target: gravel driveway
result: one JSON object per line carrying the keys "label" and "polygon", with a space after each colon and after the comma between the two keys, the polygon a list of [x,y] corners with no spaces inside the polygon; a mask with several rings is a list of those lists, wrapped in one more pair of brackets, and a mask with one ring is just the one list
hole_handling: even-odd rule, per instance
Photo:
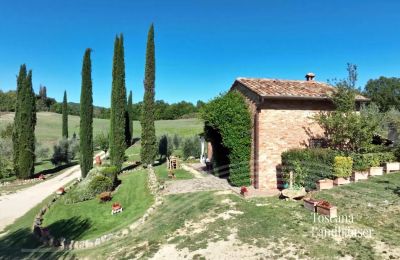
{"label": "gravel driveway", "polygon": [[[11,194],[0,196],[0,232],[2,232],[6,226],[10,225],[17,219],[25,214],[31,209],[41,202],[46,198],[52,194],[58,189],[63,186],[75,179],[81,176],[80,166],[76,165],[66,171],[58,176],[27,188],[23,189]],[[103,159],[104,155],[104,152],[99,153],[95,156],[100,155]]]}

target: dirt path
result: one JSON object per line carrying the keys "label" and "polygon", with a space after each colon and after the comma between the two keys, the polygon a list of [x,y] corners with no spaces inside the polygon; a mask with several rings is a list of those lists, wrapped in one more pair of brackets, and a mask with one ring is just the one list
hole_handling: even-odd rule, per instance
{"label": "dirt path", "polygon": [[197,170],[189,166],[182,164],[183,169],[190,172],[194,175],[195,179],[183,180],[179,180],[167,181],[165,186],[166,186],[163,192],[164,195],[184,193],[193,192],[205,191],[224,190],[232,190],[236,189],[230,185],[226,179],[222,179],[210,174],[205,173]]}
{"label": "dirt path", "polygon": [[[10,225],[17,219],[25,214],[31,209],[41,202],[46,198],[52,194],[59,188],[65,185],[75,179],[81,176],[80,166],[76,165],[58,176],[46,181],[37,184],[8,195],[0,196],[0,232],[2,232],[6,226]],[[104,152],[99,153],[95,156],[100,155],[103,159],[104,155]]]}

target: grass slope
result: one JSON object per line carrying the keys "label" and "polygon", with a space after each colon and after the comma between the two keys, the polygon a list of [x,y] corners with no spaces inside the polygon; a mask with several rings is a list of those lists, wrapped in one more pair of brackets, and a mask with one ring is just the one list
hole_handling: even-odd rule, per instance
{"label": "grass slope", "polygon": [[[62,130],[62,121],[61,114],[46,112],[40,112],[36,114],[38,120],[35,133],[38,141],[44,145],[51,147],[60,139]],[[156,130],[156,134],[159,136],[165,134],[172,135],[176,133],[180,136],[192,136],[201,133],[203,130],[203,124],[201,120],[197,119],[181,119],[177,120],[161,120],[155,122]],[[100,132],[108,132],[109,126],[109,120],[105,119],[100,119],[94,118],[93,125],[94,136]],[[79,134],[79,116],[68,116],[69,124],[69,130],[70,136],[74,133]],[[14,113],[9,113],[0,116],[0,130],[4,128],[8,124],[13,122]],[[133,137],[140,137],[141,127],[139,121],[134,121],[133,128]]]}
{"label": "grass slope", "polygon": [[[112,201],[104,203],[99,203],[98,199],[91,200],[73,204],[65,205],[62,199],[56,202],[55,204],[44,217],[44,225],[47,226],[52,234],[57,237],[65,237],[70,239],[79,240],[93,238],[125,227],[143,215],[146,210],[153,202],[153,198],[148,189],[147,184],[147,170],[140,170],[142,171],[128,172],[119,176],[122,182],[121,186],[113,197]],[[124,209],[123,213],[111,215],[111,205],[115,202],[120,202]]]}
{"label": "grass slope", "polygon": [[[80,257],[118,257],[132,258],[140,254],[144,256],[151,256],[166,244],[174,244],[177,249],[187,248],[190,252],[202,248],[206,248],[211,243],[228,241],[230,233],[235,232],[237,239],[232,249],[224,248],[227,252],[245,243],[246,249],[259,248],[260,252],[268,254],[271,259],[280,258],[289,259],[296,258],[331,259],[337,257],[352,257],[356,259],[396,259],[396,251],[400,246],[400,220],[398,216],[400,212],[399,201],[400,197],[400,173],[372,178],[368,181],[335,188],[330,190],[317,193],[316,197],[326,199],[338,206],[339,215],[353,214],[354,218],[354,223],[340,225],[344,227],[356,229],[373,229],[373,238],[358,237],[354,238],[343,238],[319,237],[313,236],[313,227],[319,229],[335,229],[336,223],[315,223],[313,214],[304,208],[301,201],[287,201],[276,198],[260,198],[249,200],[245,200],[235,195],[201,192],[168,196],[163,206],[136,233],[98,248],[75,253]],[[226,219],[220,217],[230,210],[242,213]],[[203,220],[205,224],[199,225]]]}

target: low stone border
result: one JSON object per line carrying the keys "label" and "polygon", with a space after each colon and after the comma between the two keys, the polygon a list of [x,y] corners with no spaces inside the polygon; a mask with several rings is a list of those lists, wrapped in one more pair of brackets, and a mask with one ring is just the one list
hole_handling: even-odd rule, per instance
{"label": "low stone border", "polygon": [[[157,207],[163,204],[163,198],[160,193],[159,188],[160,186],[153,168],[149,166],[148,171],[148,186],[151,192],[155,198],[155,201],[152,206],[148,208],[143,216],[131,224],[130,223],[129,227],[112,233],[106,234],[94,239],[82,240],[70,240],[63,238],[57,239],[50,235],[43,234],[41,225],[43,221],[43,216],[50,207],[58,198],[56,195],[49,204],[41,209],[35,219],[33,226],[33,232],[40,240],[44,244],[48,246],[56,247],[62,249],[84,249],[98,246],[104,243],[113,239],[120,238],[126,236],[142,224],[148,219],[151,214],[153,214]],[[68,187],[68,190],[78,183],[76,180],[72,185]]]}
{"label": "low stone border", "polygon": [[0,182],[0,187],[7,186],[12,186],[10,185],[17,186],[23,185],[25,184],[36,183],[42,181],[43,181],[43,179],[37,178],[31,178],[33,179],[19,180],[12,181],[8,181],[1,183]]}

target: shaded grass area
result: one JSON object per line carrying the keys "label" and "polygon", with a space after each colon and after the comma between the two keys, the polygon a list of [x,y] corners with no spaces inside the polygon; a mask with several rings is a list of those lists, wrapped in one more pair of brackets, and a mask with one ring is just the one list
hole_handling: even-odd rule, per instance
{"label": "shaded grass area", "polygon": [[[124,238],[105,245],[99,248],[78,252],[78,256],[98,257],[102,256],[123,257],[129,258],[141,253],[146,257],[154,255],[163,244],[172,243],[178,248],[187,248],[191,251],[201,248],[205,248],[210,241],[221,241],[226,240],[232,229],[236,229],[238,242],[244,243],[264,249],[274,257],[288,258],[291,252],[299,258],[330,259],[334,257],[352,257],[356,259],[370,259],[395,258],[389,248],[394,249],[400,247],[400,206],[399,201],[400,173],[372,178],[368,181],[335,188],[330,190],[317,193],[315,197],[328,200],[338,206],[338,215],[354,214],[354,222],[345,224],[325,221],[319,222],[314,220],[314,214],[304,208],[301,201],[287,201],[276,198],[260,198],[245,200],[238,196],[230,194],[223,195],[211,192],[201,192],[189,194],[180,194],[167,196],[164,204],[136,233]],[[360,229],[373,229],[373,237],[335,238],[318,236],[318,231],[323,229],[332,230],[338,225],[345,228]],[[185,222],[199,223],[203,218],[210,218],[214,221],[208,222],[203,231],[174,234],[176,230],[185,227]],[[217,215],[226,211],[232,209],[243,213],[224,220]],[[381,251],[374,245],[378,242],[389,246],[385,250]],[[233,202],[233,207],[221,202],[228,199]],[[118,255],[112,254],[118,249]]]}
{"label": "shaded grass area", "polygon": [[[55,203],[48,213],[44,217],[44,225],[49,227],[50,232],[56,237],[64,237],[76,240],[87,239],[97,237],[106,233],[109,233],[125,227],[143,215],[146,210],[153,202],[153,198],[147,186],[147,174],[146,170],[132,172],[128,172],[119,176],[122,184],[114,195],[112,201],[103,203],[99,203],[98,199],[91,200],[68,205],[61,199]],[[115,215],[111,215],[111,205],[115,202],[120,202],[124,209],[123,212]],[[79,224],[76,229],[70,227],[70,222]],[[83,228],[78,228],[80,224]]]}
{"label": "shaded grass area", "polygon": [[[77,160],[70,162],[72,163],[55,166],[48,161],[40,162],[35,164],[35,174],[34,178],[36,178],[42,174],[46,177],[45,181],[53,178],[63,173],[71,167],[78,164]],[[8,185],[0,187],[0,193],[6,193],[6,194],[15,192],[22,189],[27,188],[40,183],[40,181],[36,182],[28,183],[23,184],[16,180],[17,177],[13,176],[7,179],[2,179],[1,181],[8,181],[12,182]]]}
{"label": "shaded grass area", "polygon": [[169,178],[168,175],[168,171],[166,163],[161,165],[155,167],[155,169],[156,176],[157,176],[159,181],[162,182],[168,181],[171,180],[179,180],[192,179],[193,177],[193,175],[189,172],[183,169],[177,169],[173,171],[175,175],[175,178]]}
{"label": "shaded grass area", "polygon": [[12,225],[8,226],[4,231],[5,235],[0,235],[0,259],[54,259],[66,257],[73,257],[73,253],[70,251],[65,251],[55,250],[44,246],[32,235],[32,224],[35,216],[41,208],[49,202],[52,196],[46,199],[40,204],[29,211],[23,216],[15,221]]}

